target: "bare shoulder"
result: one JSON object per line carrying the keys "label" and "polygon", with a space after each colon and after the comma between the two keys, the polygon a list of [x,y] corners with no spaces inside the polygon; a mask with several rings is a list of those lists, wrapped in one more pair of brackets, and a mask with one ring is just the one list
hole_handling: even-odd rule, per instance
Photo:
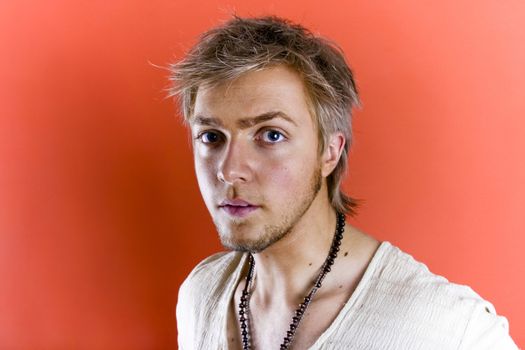
{"label": "bare shoulder", "polygon": [[341,245],[339,253],[331,273],[327,278],[324,290],[320,294],[326,294],[327,297],[331,298],[334,294],[346,301],[356,288],[367,269],[381,243],[377,239],[353,226],[347,224],[345,228],[344,238]]}
{"label": "bare shoulder", "polygon": [[343,241],[343,247],[347,249],[349,254],[351,253],[354,257],[359,258],[362,262],[367,263],[372,259],[375,253],[381,244],[382,243],[372,236],[355,227],[351,225],[347,224],[345,228],[345,235],[347,239]]}

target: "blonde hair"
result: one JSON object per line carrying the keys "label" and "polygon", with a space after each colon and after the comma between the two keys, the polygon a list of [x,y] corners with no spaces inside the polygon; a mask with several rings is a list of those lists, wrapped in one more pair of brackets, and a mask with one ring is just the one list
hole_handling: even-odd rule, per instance
{"label": "blonde hair", "polygon": [[227,22],[204,33],[183,59],[169,66],[172,85],[169,91],[169,97],[177,96],[186,122],[191,118],[198,88],[203,85],[213,85],[232,80],[248,72],[262,69],[275,65],[283,64],[295,70],[302,78],[306,87],[308,104],[317,123],[319,136],[319,153],[323,151],[330,135],[335,132],[342,132],[347,140],[337,166],[327,178],[328,195],[332,205],[339,212],[354,215],[359,201],[344,194],[340,187],[348,165],[348,154],[352,140],[351,113],[354,106],[359,104],[358,92],[353,78],[353,74],[346,62],[342,51],[338,46],[324,38],[314,35],[307,29],[302,26],[274,16],[254,18],[242,18],[235,16]]}

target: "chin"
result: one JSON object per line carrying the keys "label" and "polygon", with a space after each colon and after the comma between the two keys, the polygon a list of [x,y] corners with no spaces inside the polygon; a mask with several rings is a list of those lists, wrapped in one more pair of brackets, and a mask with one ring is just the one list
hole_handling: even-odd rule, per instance
{"label": "chin", "polygon": [[227,249],[233,251],[244,252],[248,252],[254,254],[261,252],[269,246],[269,244],[257,242],[258,241],[235,240],[221,239],[222,245]]}
{"label": "chin", "polygon": [[224,227],[220,228],[218,227],[219,236],[221,243],[226,249],[234,251],[248,252],[252,252],[257,249],[260,244],[258,243],[258,239],[254,239],[250,238],[250,232],[241,232],[245,230],[233,229],[229,226],[226,230]]}
{"label": "chin", "polygon": [[283,229],[279,227],[271,226],[267,226],[255,230],[258,232],[250,232],[246,229],[244,233],[242,230],[219,230],[220,239],[223,246],[234,251],[257,253],[261,252],[272,245],[276,243],[286,236],[290,232],[290,228]]}

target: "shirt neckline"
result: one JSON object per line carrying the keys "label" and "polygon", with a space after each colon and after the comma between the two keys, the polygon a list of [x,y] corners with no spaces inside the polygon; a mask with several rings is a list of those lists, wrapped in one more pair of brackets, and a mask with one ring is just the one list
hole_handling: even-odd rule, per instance
{"label": "shirt neckline", "polygon": [[[350,312],[352,307],[359,299],[363,293],[369,286],[369,282],[376,270],[387,250],[392,245],[387,241],[382,241],[374,254],[356,288],[330,325],[312,345],[308,350],[313,350],[320,347],[329,337],[334,332],[336,327],[346,315]],[[227,299],[223,313],[224,316],[222,321],[223,327],[221,349],[229,349],[227,342],[227,329],[228,315],[230,304],[234,295],[235,289],[239,282],[240,275],[246,263],[248,254],[244,253],[240,261],[233,278],[225,291],[225,295],[227,295]]]}
{"label": "shirt neckline", "polygon": [[391,245],[388,241],[383,241],[377,249],[369,263],[365,271],[356,288],[338,314],[330,325],[312,345],[308,350],[313,350],[318,348],[329,338],[336,328],[348,314],[348,313],[352,311],[352,307],[356,304],[370,285],[369,281],[375,273],[382,260],[387,250]]}

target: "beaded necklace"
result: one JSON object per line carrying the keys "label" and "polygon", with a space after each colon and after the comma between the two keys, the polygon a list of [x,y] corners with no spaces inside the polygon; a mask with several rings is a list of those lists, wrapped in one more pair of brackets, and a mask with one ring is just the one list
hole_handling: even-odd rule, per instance
{"label": "beaded necklace", "polygon": [[[344,230],[345,222],[345,218],[343,214],[337,212],[337,222],[334,236],[329,253],[315,282],[313,287],[296,310],[291,323],[282,344],[280,346],[280,350],[284,350],[289,349],[293,341],[297,329],[313,297],[321,286],[326,274],[330,271],[339,250]],[[249,269],[246,279],[246,283],[240,299],[239,310],[240,322],[243,350],[251,350],[251,338],[249,324],[249,301],[252,293],[251,289],[253,276],[255,265],[255,260],[250,252],[248,256],[249,264]]]}

